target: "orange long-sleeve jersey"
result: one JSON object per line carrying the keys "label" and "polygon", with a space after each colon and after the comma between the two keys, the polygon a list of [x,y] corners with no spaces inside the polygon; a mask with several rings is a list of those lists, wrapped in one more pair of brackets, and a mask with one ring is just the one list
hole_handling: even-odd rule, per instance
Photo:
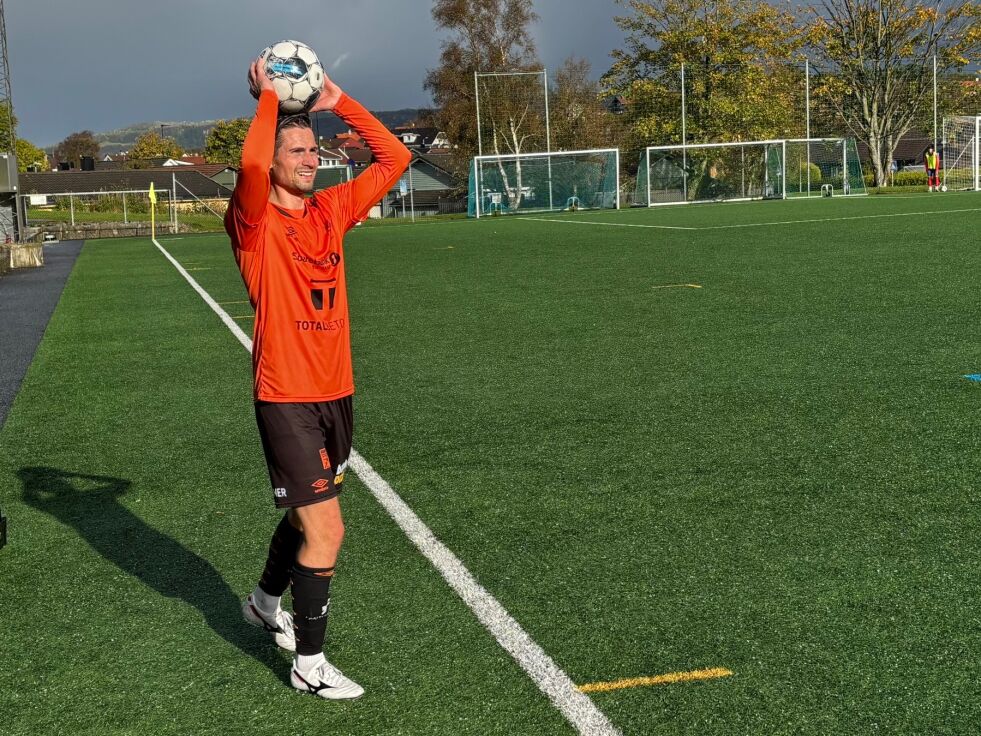
{"label": "orange long-sleeve jersey", "polygon": [[253,335],[254,396],[258,400],[276,402],[303,402],[326,401],[348,396],[354,391],[348,307],[344,269],[343,237],[393,185],[406,168],[411,157],[407,149],[362,106],[343,94],[333,111],[366,140],[376,161],[354,180],[320,191],[305,201],[303,210],[288,210],[270,203],[270,167],[274,156],[278,101],[275,93],[268,90],[261,93],[257,111],[244,143],[241,170],[224,222],[255,313]]}

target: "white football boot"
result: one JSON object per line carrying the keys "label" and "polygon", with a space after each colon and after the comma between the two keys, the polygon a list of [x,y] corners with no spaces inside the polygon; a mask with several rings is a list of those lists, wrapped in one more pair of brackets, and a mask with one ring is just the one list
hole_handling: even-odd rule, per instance
{"label": "white football boot", "polygon": [[324,659],[320,664],[315,666],[305,673],[299,673],[294,662],[291,672],[291,684],[298,690],[316,695],[323,698],[332,700],[353,699],[360,697],[365,691],[362,687],[345,676],[336,668]]}
{"label": "white football boot", "polygon": [[272,634],[277,645],[283,649],[295,653],[296,646],[292,615],[279,607],[274,615],[270,616],[259,609],[251,593],[242,604],[242,611],[245,621]]}

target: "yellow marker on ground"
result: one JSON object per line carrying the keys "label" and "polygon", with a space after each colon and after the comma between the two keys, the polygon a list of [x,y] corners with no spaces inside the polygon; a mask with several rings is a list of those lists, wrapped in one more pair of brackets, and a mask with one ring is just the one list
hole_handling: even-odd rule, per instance
{"label": "yellow marker on ground", "polygon": [[703,288],[700,284],[686,283],[683,284],[676,284],[660,285],[651,287],[655,289],[674,288],[692,288],[699,289]]}
{"label": "yellow marker on ground", "polygon": [[579,690],[584,693],[597,692],[606,692],[628,688],[704,680],[721,678],[733,675],[733,671],[723,668],[709,668],[685,672],[678,672],[648,677],[638,677],[606,682],[597,682],[578,686]]}
{"label": "yellow marker on ground", "polygon": [[221,305],[242,304],[246,304],[250,302],[247,300],[238,300],[236,301],[231,301],[217,302],[217,304]]}

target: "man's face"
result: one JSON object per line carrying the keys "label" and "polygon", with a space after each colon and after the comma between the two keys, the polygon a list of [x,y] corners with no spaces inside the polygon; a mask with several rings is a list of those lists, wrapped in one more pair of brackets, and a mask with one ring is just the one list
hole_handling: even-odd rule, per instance
{"label": "man's face", "polygon": [[272,183],[295,194],[304,194],[313,191],[314,179],[319,161],[319,151],[312,130],[308,128],[293,127],[282,130],[276,148],[270,173]]}

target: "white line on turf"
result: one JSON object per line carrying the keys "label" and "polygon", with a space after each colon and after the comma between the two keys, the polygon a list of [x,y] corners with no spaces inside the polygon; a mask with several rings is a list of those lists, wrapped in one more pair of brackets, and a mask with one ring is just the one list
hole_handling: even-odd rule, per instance
{"label": "white line on turf", "polygon": [[694,231],[702,228],[693,227],[662,225],[639,224],[612,222],[603,222],[575,219],[566,219],[544,218],[526,216],[522,216],[520,220],[529,220],[545,222],[550,222],[570,224],[590,224],[617,227],[656,229]]}
{"label": "white line on turf", "polygon": [[877,214],[793,220],[719,225],[713,225],[690,227],[626,223],[589,221],[585,220],[524,217],[521,219],[560,223],[597,225],[602,226],[697,231],[718,230],[800,224],[901,217],[932,215],[942,215],[958,213],[981,212],[981,207],[975,208],[953,209],[929,211]]}
{"label": "white line on turf", "polygon": [[[380,504],[500,644],[514,659],[577,731],[584,736],[619,736],[619,732],[587,695],[581,692],[570,678],[527,633],[494,596],[484,589],[456,555],[444,545],[418,516],[360,454],[352,450],[350,461],[352,467]],[[211,308],[245,348],[251,353],[252,341],[219,305],[160,243],[153,239],[154,244]]]}

